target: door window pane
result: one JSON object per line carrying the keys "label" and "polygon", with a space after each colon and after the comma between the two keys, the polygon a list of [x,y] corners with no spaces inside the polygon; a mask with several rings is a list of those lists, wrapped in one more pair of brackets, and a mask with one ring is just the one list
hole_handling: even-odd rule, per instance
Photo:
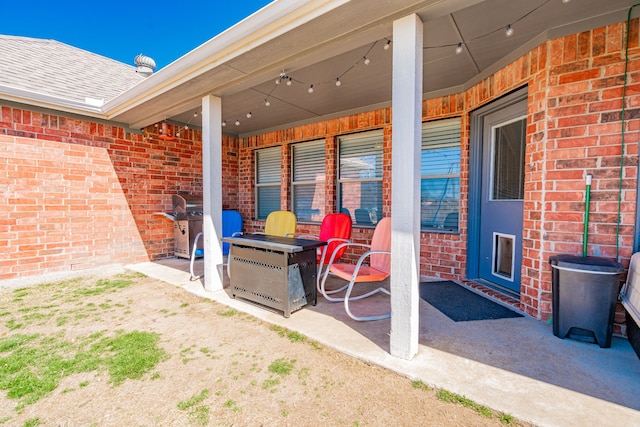
{"label": "door window pane", "polygon": [[422,134],[421,169],[421,228],[431,230],[458,231],[460,188],[460,118],[424,123]]}
{"label": "door window pane", "polygon": [[495,127],[493,131],[493,165],[492,200],[520,200],[524,198],[524,168],[526,125],[526,117],[501,126]]}

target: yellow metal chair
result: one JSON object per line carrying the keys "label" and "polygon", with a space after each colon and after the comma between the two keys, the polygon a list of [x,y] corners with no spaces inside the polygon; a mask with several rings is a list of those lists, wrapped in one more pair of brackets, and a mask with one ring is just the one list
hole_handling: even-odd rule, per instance
{"label": "yellow metal chair", "polygon": [[278,236],[289,237],[293,237],[295,234],[297,223],[296,215],[292,212],[288,211],[273,211],[267,216],[265,224],[264,234]]}

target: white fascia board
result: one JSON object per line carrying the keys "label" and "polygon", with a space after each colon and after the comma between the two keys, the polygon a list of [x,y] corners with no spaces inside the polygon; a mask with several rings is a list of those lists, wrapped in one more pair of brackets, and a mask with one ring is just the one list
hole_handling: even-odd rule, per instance
{"label": "white fascia board", "polygon": [[106,119],[99,106],[71,100],[22,89],[5,85],[0,85],[0,100],[4,100],[54,110],[102,119]]}
{"label": "white fascia board", "polygon": [[349,2],[350,0],[279,0],[271,3],[203,44],[149,77],[144,81],[108,102],[102,108],[108,118],[125,112],[143,103],[200,75],[248,52],[265,43],[307,23]]}

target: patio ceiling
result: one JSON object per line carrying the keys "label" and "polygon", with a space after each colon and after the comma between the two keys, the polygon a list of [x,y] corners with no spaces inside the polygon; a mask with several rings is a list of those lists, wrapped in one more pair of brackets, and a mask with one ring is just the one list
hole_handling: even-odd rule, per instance
{"label": "patio ceiling", "polygon": [[[383,49],[391,38],[394,20],[415,12],[424,21],[424,97],[459,92],[546,40],[625,20],[634,0],[575,0],[565,3],[561,0],[397,0],[390,1],[352,0],[314,0],[310,1],[280,0],[273,3],[159,71],[137,86],[106,104],[104,110],[110,119],[139,128],[164,120],[200,126],[200,109],[202,96],[212,94],[221,97],[226,133],[244,136],[391,104],[392,49]],[[274,83],[283,72],[292,79],[292,85]],[[508,38],[504,32],[509,23],[515,33]],[[454,53],[457,43],[463,43],[461,54]],[[313,84],[314,92],[309,94],[308,87]],[[342,85],[335,85],[338,76]]]}

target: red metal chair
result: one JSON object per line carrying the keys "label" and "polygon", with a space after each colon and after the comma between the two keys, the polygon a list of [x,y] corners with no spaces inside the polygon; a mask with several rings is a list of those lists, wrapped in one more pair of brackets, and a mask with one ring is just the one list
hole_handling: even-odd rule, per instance
{"label": "red metal chair", "polygon": [[[378,222],[374,231],[370,245],[349,242],[337,245],[332,254],[320,284],[319,290],[326,299],[333,302],[339,301],[344,302],[346,312],[352,318],[359,321],[384,319],[390,317],[390,313],[373,316],[357,316],[352,313],[348,302],[365,298],[380,292],[390,295],[388,290],[382,287],[361,295],[351,296],[355,284],[365,282],[378,282],[386,279],[390,276],[391,251],[391,219],[387,217],[382,219]],[[334,263],[336,253],[350,246],[368,247],[368,251],[361,255],[356,264]],[[326,279],[330,273],[348,282],[348,284],[338,289],[329,291],[325,290]],[[345,297],[334,297],[330,295],[346,289]],[[369,265],[363,265],[365,259],[369,259]]]}
{"label": "red metal chair", "polygon": [[[351,236],[352,228],[352,221],[349,215],[342,213],[332,213],[325,216],[321,224],[318,239],[327,242],[326,246],[319,248],[318,257],[317,261],[319,266],[328,264],[331,256],[340,244],[348,242]],[[346,247],[342,247],[335,255],[336,261],[340,258],[346,249]]]}
{"label": "red metal chair", "polygon": [[[318,290],[324,267],[328,264],[331,257],[334,252],[339,245],[350,241],[352,229],[352,221],[350,216],[344,213],[332,213],[325,216],[320,226],[319,235],[312,235],[304,234],[295,236],[301,238],[312,238],[327,242],[327,245],[319,248],[317,254],[317,263],[318,267],[317,280]],[[347,248],[342,246],[335,255],[335,261],[339,260]]]}

